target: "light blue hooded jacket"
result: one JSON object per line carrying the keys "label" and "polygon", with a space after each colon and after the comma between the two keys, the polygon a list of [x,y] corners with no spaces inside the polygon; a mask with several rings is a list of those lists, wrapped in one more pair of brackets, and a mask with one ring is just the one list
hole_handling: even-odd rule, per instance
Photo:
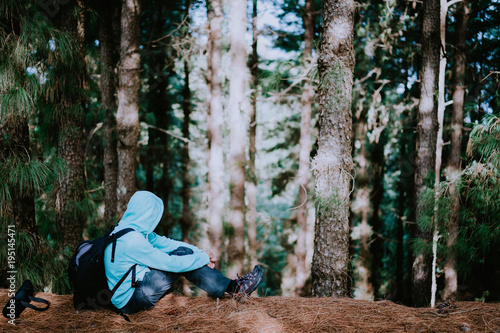
{"label": "light blue hooded jacket", "polygon": [[[209,255],[195,246],[158,235],[153,232],[162,217],[164,206],[162,200],[151,192],[145,191],[138,191],[131,198],[123,216],[113,233],[117,232],[126,228],[132,228],[136,231],[128,233],[117,240],[114,263],[111,262],[112,245],[107,246],[104,255],[104,261],[109,290],[113,289],[115,285],[130,268],[133,264],[137,264],[136,271],[136,280],[142,280],[145,274],[152,268],[159,270],[178,273],[195,270],[210,263]],[[130,273],[112,297],[112,304],[119,309],[123,308],[129,301],[135,289],[131,287],[132,273]],[[184,246],[193,250],[194,254],[182,256],[170,256],[166,254],[176,249],[180,246]]]}

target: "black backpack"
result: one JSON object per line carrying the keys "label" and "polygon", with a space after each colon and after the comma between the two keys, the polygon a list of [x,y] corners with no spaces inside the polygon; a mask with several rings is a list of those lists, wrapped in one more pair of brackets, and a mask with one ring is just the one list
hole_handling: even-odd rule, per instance
{"label": "black backpack", "polygon": [[111,235],[111,231],[107,231],[106,235],[91,241],[84,241],[79,244],[69,263],[68,272],[69,279],[74,295],[74,306],[77,310],[86,309],[90,309],[97,310],[103,308],[107,308],[119,312],[113,305],[111,301],[112,296],[128,275],[132,270],[132,287],[135,287],[135,274],[136,264],[132,266],[115,286],[113,290],[109,290],[105,271],[104,260],[104,252],[107,246],[112,243],[112,253],[111,262],[114,262],[116,243],[117,239],[129,232],[134,231],[132,228],[128,228]]}

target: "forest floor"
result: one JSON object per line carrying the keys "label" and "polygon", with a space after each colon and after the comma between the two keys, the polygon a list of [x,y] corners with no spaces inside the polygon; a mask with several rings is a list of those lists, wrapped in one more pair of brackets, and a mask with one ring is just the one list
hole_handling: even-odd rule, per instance
{"label": "forest floor", "polygon": [[[448,313],[438,313],[436,309],[424,308],[411,308],[388,301],[366,301],[342,298],[251,297],[244,303],[239,303],[234,300],[225,298],[218,301],[205,296],[189,297],[171,294],[159,301],[155,308],[130,316],[131,323],[109,310],[76,312],[72,305],[72,296],[40,293],[34,295],[51,301],[51,307],[46,312],[36,312],[28,307],[15,322],[15,326],[8,323],[7,319],[0,317],[0,330],[10,332],[207,332],[211,333],[248,332],[432,332],[491,332],[500,333],[500,303],[457,302],[455,308]],[[0,293],[0,302],[2,306],[8,302],[7,290],[3,289]]]}

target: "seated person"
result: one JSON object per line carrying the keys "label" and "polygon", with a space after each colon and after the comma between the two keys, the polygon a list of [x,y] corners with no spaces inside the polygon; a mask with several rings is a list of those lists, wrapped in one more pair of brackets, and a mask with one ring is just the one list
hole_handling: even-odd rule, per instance
{"label": "seated person", "polygon": [[[162,200],[151,192],[145,191],[138,191],[131,198],[123,216],[113,233],[117,232],[126,228],[131,228],[135,230],[124,235],[117,240],[114,261],[111,261],[112,246],[108,246],[105,251],[104,260],[106,274],[109,289],[112,290],[133,265],[138,264],[133,271],[127,275],[112,297],[111,301],[115,307],[125,314],[132,314],[139,311],[152,308],[166,293],[177,279],[182,275],[213,297],[220,298],[226,293],[238,299],[249,296],[257,287],[262,280],[263,272],[262,268],[258,265],[248,274],[232,281],[215,268],[215,263],[217,259],[211,251],[204,251],[192,245],[157,235],[153,231],[158,224],[162,216],[164,208]],[[136,282],[133,288],[132,281],[134,277]]]}

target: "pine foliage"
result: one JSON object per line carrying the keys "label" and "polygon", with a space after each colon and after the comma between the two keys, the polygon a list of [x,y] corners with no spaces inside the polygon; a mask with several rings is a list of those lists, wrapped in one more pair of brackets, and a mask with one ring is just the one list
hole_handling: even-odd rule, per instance
{"label": "pine foliage", "polygon": [[[459,273],[468,274],[475,265],[493,264],[490,260],[498,251],[500,244],[500,222],[498,218],[500,214],[500,161],[500,118],[495,115],[491,115],[482,123],[473,126],[467,146],[467,154],[468,164],[459,174],[454,177],[441,182],[437,189],[429,190],[422,194],[422,201],[425,208],[423,216],[416,222],[424,229],[430,231],[436,229],[442,237],[438,245],[438,253],[440,258],[444,258],[449,253],[455,250],[459,257]],[[456,248],[451,249],[446,247],[446,239],[451,236],[447,232],[454,201],[449,196],[449,186],[454,186],[461,194],[460,203],[461,207],[460,216],[460,224]],[[420,240],[416,240],[413,247],[415,252],[421,252],[430,253],[432,245]]]}

